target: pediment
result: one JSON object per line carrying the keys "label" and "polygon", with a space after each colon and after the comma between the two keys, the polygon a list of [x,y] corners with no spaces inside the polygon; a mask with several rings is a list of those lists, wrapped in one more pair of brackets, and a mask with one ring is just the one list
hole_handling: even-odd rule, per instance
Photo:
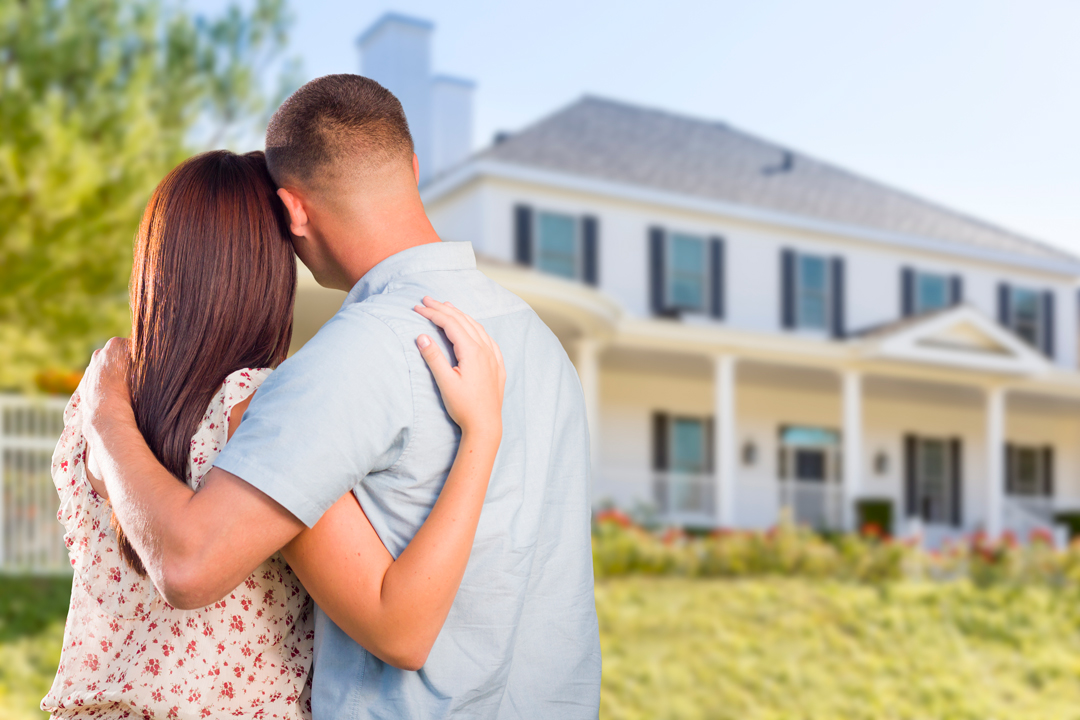
{"label": "pediment", "polygon": [[960,306],[922,317],[906,320],[893,326],[881,329],[867,337],[866,355],[880,358],[964,368],[999,373],[1028,375],[1046,371],[1050,366],[1046,358],[1020,338],[970,306]]}

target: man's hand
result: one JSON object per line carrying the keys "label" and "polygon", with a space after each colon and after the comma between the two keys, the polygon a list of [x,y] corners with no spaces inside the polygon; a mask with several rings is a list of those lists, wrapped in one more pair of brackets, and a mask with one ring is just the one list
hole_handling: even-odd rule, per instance
{"label": "man's hand", "polygon": [[[90,445],[101,444],[100,434],[108,423],[117,422],[135,424],[128,381],[130,370],[130,343],[128,339],[113,337],[102,349],[95,351],[83,378],[80,401],[82,406],[83,432]],[[93,468],[94,474],[100,477],[99,468]]]}

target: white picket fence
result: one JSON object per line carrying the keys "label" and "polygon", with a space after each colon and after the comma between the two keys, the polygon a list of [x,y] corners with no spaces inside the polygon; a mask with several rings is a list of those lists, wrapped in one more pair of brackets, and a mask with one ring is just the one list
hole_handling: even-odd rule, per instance
{"label": "white picket fence", "polygon": [[71,571],[63,540],[63,529],[57,519],[58,497],[51,479],[51,456],[63,429],[63,415],[66,399],[0,395],[0,572],[52,573]]}

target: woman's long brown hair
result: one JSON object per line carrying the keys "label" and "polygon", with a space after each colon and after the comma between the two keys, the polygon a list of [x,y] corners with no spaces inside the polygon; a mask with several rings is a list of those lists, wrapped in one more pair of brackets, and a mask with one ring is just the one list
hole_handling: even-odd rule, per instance
{"label": "woman's long brown hair", "polygon": [[[285,212],[266,167],[262,151],[239,155],[226,151],[212,151],[190,158],[170,172],[156,189],[145,210],[136,239],[130,293],[132,317],[130,393],[136,422],[151,450],[166,469],[183,483],[187,474],[191,440],[215,393],[229,374],[241,368],[275,367],[285,359],[291,340],[296,281],[296,266]],[[123,558],[143,577],[147,572],[113,516],[112,521]]]}

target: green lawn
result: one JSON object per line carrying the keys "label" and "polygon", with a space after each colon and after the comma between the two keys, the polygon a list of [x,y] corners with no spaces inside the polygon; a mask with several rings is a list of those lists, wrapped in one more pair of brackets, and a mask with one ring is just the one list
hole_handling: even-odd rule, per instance
{"label": "green lawn", "polygon": [[[1074,593],[1035,587],[975,589],[964,583],[941,585],[906,583],[877,587],[807,579],[718,580],[635,577],[600,581],[596,590],[604,655],[603,718],[737,718],[741,720],[948,719],[994,720],[1080,718],[1080,599]],[[0,720],[41,717],[34,709],[49,684],[58,655],[69,580],[50,581],[0,578]]]}
{"label": "green lawn", "polygon": [[1042,588],[976,589],[966,584],[903,584],[881,588],[801,579],[714,580],[636,577],[600,582],[596,591],[604,659],[602,718],[737,718],[741,720],[856,719],[959,719],[983,720],[1080,718],[1080,607],[1074,594]]}

